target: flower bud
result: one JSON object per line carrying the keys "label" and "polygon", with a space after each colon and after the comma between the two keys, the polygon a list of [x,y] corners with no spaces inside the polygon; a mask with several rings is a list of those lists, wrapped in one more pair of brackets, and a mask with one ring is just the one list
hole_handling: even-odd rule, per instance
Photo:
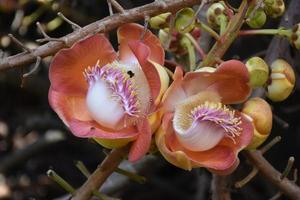
{"label": "flower bud", "polygon": [[169,21],[171,14],[170,12],[166,12],[168,13],[164,13],[151,18],[150,17],[149,23],[150,27],[156,29],[160,29],[165,28],[169,26]]}
{"label": "flower bud", "polygon": [[242,112],[251,118],[254,126],[254,133],[252,141],[248,146],[247,149],[255,149],[265,141],[271,132],[272,126],[272,111],[269,104],[264,100],[262,98],[256,97],[252,98],[245,103]]}
{"label": "flower bud", "polygon": [[294,72],[292,68],[286,61],[281,59],[276,59],[271,65],[271,71],[272,69],[270,83],[267,88],[267,97],[273,101],[277,102],[285,100],[291,93],[294,87],[295,83],[295,76]]}
{"label": "flower bud", "polygon": [[264,9],[267,15],[273,18],[279,17],[279,16],[283,15],[283,14],[285,10],[285,4],[283,0],[264,0],[264,5],[265,3]]}
{"label": "flower bud", "polygon": [[254,7],[250,7],[248,10],[246,16],[249,18],[246,21],[247,24],[252,28],[260,28],[265,24],[266,20],[266,18],[267,18],[265,13],[263,9],[264,8],[259,8],[255,11],[256,12],[252,14]]}
{"label": "flower bud", "polygon": [[225,9],[226,9],[224,4],[221,0],[221,2],[215,3],[212,4],[208,9],[206,14],[208,22],[213,28],[219,28],[222,22],[228,22],[228,17],[225,13]]}
{"label": "flower bud", "polygon": [[260,87],[264,85],[267,81],[269,77],[269,68],[265,61],[262,58],[258,57],[252,57],[246,62],[246,66],[249,72],[250,76],[250,85],[253,87]]}
{"label": "flower bud", "polygon": [[202,67],[198,69],[194,72],[210,72],[211,73],[215,71],[217,69],[213,67]]}
{"label": "flower bud", "polygon": [[289,38],[290,42],[295,48],[300,49],[300,23],[297,24],[293,26],[295,27],[293,27],[291,36]]}
{"label": "flower bud", "polygon": [[195,13],[193,9],[191,8],[184,8],[180,10],[179,10],[176,15],[175,20],[175,29],[180,33],[187,33],[194,29],[195,25],[195,21],[194,16],[195,18]]}

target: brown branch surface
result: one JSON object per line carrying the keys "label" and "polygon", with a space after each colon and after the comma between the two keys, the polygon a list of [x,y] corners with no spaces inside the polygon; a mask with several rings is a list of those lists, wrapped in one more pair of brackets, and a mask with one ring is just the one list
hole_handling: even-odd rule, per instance
{"label": "brown branch surface", "polygon": [[123,147],[123,148],[116,149],[111,151],[111,153],[107,155],[107,156],[98,168],[91,174],[86,182],[77,190],[75,194],[72,198],[72,200],[86,200],[90,199],[93,194],[93,191],[98,191],[99,189],[105,181],[114,171],[116,169],[127,154],[128,153],[128,149],[127,147]]}
{"label": "brown branch surface", "polygon": [[259,171],[269,182],[275,186],[284,194],[292,200],[300,200],[300,187],[298,186],[293,182],[286,178],[281,179],[281,173],[279,172],[265,159],[260,151],[247,151],[244,153],[250,162],[255,166],[256,166]]}
{"label": "brown branch surface", "polygon": [[230,187],[230,183],[229,176],[221,176],[213,174],[213,177],[211,185],[212,191],[212,200],[231,200]]}
{"label": "brown branch surface", "polygon": [[59,51],[61,49],[73,45],[77,41],[83,38],[96,33],[101,32],[107,32],[112,30],[123,24],[137,21],[143,19],[147,16],[153,16],[165,12],[172,12],[176,11],[181,8],[190,6],[198,4],[202,1],[199,0],[166,0],[162,1],[156,1],[152,3],[139,7],[127,10],[122,13],[115,14],[111,16],[105,17],[105,18],[92,23],[65,36],[58,38],[66,43],[55,41],[51,41],[39,47],[32,51],[32,53],[24,52],[0,60],[0,71],[9,69],[10,68],[17,67],[34,62],[39,55],[42,58],[52,55]]}

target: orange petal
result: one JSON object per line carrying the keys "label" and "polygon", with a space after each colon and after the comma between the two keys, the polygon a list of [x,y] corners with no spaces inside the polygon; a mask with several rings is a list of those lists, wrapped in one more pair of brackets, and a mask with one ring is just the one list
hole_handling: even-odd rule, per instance
{"label": "orange petal", "polygon": [[234,163],[236,159],[236,155],[232,149],[226,146],[218,145],[210,150],[198,152],[188,150],[182,146],[173,132],[173,133],[166,138],[167,142],[167,144],[172,151],[181,151],[185,153],[189,159],[193,162],[194,166],[210,168],[216,170],[225,170],[231,167]]}
{"label": "orange petal", "polygon": [[169,125],[171,122],[174,114],[170,113],[165,115],[164,116],[161,127],[159,129],[156,134],[155,141],[156,139],[156,144],[160,152],[164,157],[165,159],[174,165],[180,168],[187,170],[191,170],[192,168],[192,163],[188,158],[184,152],[180,151],[171,151],[168,146],[167,148],[166,139],[166,135],[168,135],[173,131],[170,125]]}
{"label": "orange petal", "polygon": [[251,89],[248,83],[249,80],[247,68],[242,62],[234,60],[230,60],[222,63],[216,70],[216,71],[211,73],[209,72],[191,72],[186,74],[182,82],[182,86],[187,95],[190,96],[204,90],[213,90],[217,92],[222,99],[222,103],[227,104],[239,103],[245,101],[248,97],[250,95]]}
{"label": "orange petal", "polygon": [[181,68],[177,66],[174,74],[173,77],[173,82],[167,90],[164,95],[162,101],[162,107],[164,112],[167,112],[174,111],[175,107],[175,105],[186,98],[187,98],[187,95],[185,91],[182,87],[183,76],[183,72]]}
{"label": "orange petal", "polygon": [[238,167],[238,166],[240,162],[238,157],[231,167],[225,170],[220,170],[208,169],[209,171],[215,174],[217,174],[221,176],[224,176],[230,174]]}
{"label": "orange petal", "polygon": [[138,160],[144,156],[148,151],[150,147],[152,134],[151,131],[151,127],[147,119],[145,117],[139,124],[139,121],[137,125],[139,133],[139,134],[137,138],[133,143],[130,150],[128,158],[129,158],[129,161],[134,162]]}
{"label": "orange petal", "polygon": [[50,66],[49,76],[52,88],[57,91],[74,95],[85,95],[88,85],[83,75],[84,70],[89,66],[93,66],[99,61],[100,66],[104,65],[113,61],[118,57],[110,43],[103,34],[97,34],[82,40],[74,44],[71,48],[65,49],[60,50],[54,57]]}
{"label": "orange petal", "polygon": [[94,137],[92,138],[109,139],[130,139],[134,140],[138,135],[138,134],[137,130],[133,127],[126,128],[119,130],[114,130],[108,129],[102,126],[96,122],[94,121],[83,121],[75,119],[70,119],[68,122],[70,126],[70,129],[73,134],[78,137],[89,138]]}
{"label": "orange petal", "polygon": [[[142,35],[144,31],[144,27],[138,24],[133,23],[129,23],[119,27],[118,32],[118,40],[120,45],[119,48],[119,55],[121,60],[127,62],[131,63],[137,61],[134,55],[130,49],[128,45],[131,41],[135,41],[140,40]],[[164,51],[159,40],[151,31],[147,30],[146,31],[142,42],[149,47],[150,51],[149,59],[161,65],[165,64],[164,63],[164,55],[165,57]]]}
{"label": "orange petal", "polygon": [[238,60],[229,60],[224,62],[223,62],[218,66],[216,71],[220,73],[227,74],[234,77],[238,77],[240,79],[244,80],[244,82],[249,82],[249,74],[246,66],[245,65],[245,64]]}
{"label": "orange petal", "polygon": [[87,110],[85,99],[83,96],[76,96],[66,95],[66,94],[55,91],[54,91],[52,87],[50,87],[48,96],[49,102],[49,103],[52,108],[64,122],[67,126],[69,126],[68,121],[70,118],[75,118],[80,120],[87,121],[92,119]]}
{"label": "orange petal", "polygon": [[152,98],[154,100],[157,98],[160,92],[161,87],[161,83],[159,74],[155,66],[149,61],[150,51],[150,50],[146,45],[139,41],[132,41],[128,44],[138,61],[146,77],[150,87]]}

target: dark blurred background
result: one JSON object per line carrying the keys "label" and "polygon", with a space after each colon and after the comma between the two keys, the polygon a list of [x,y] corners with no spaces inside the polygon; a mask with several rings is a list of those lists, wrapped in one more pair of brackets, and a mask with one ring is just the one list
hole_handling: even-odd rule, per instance
{"label": "dark blurred background", "polygon": [[[49,169],[53,169],[75,187],[79,187],[85,180],[84,176],[75,167],[74,162],[81,159],[92,172],[105,156],[102,148],[91,141],[74,137],[66,128],[54,112],[49,108],[47,95],[49,86],[48,69],[51,58],[45,58],[36,73],[25,79],[21,75],[34,66],[26,66],[0,73],[0,199],[13,199],[17,200],[34,199],[68,199],[66,192],[47,177],[45,172]],[[35,24],[38,20],[51,37],[60,37],[73,31],[70,26],[55,14],[60,11],[71,20],[83,26],[109,15],[106,0],[41,0],[37,1],[23,0],[0,0],[0,59],[21,52],[21,48],[11,41],[7,34],[11,33],[31,49],[40,45],[34,41],[42,37]],[[196,169],[190,172],[183,171],[171,165],[158,156],[148,156],[142,161],[132,166],[126,162],[121,165],[126,169],[136,171],[147,178],[146,184],[139,184],[115,174],[109,179],[102,189],[106,194],[126,200],[162,200],[166,199],[181,200],[205,200],[211,198],[210,186],[211,176],[205,169]],[[281,103],[271,103],[275,117],[273,130],[269,140],[278,135],[283,137],[282,141],[266,153],[266,157],[275,168],[281,171],[285,168],[289,156],[296,156],[295,167],[300,167],[300,101],[300,85],[297,80],[297,84],[293,93],[287,100]],[[225,56],[225,60],[233,57],[244,60],[254,55],[286,58],[293,66],[298,77],[300,62],[299,51],[281,44],[288,42],[281,39],[272,40],[271,36],[251,36],[238,39],[233,45]],[[271,198],[278,191],[260,175],[253,180],[241,189],[232,189],[232,199],[263,200]],[[240,154],[242,162],[238,169],[229,179],[233,183],[243,177],[252,169]],[[141,0],[118,0],[126,9],[146,4],[153,1]],[[269,20],[265,27],[278,27],[280,19]],[[293,15],[293,24],[300,22],[299,15]],[[280,46],[272,47],[268,46],[272,43],[280,42]],[[110,34],[116,47],[115,33]],[[237,5],[239,1],[232,1],[233,5]],[[285,23],[286,26],[291,27],[290,23]],[[211,45],[207,39],[207,45]]]}

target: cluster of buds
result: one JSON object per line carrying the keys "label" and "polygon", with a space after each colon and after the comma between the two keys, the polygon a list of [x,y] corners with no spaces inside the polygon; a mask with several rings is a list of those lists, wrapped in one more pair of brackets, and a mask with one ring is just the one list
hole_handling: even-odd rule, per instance
{"label": "cluster of buds", "polygon": [[195,66],[195,60],[194,62],[195,54],[191,56],[195,50],[194,46],[196,42],[200,37],[201,33],[199,28],[197,27],[197,23],[196,14],[193,9],[189,8],[183,8],[176,13],[176,15],[172,16],[172,13],[164,13],[157,16],[153,17],[149,20],[149,25],[155,29],[159,29],[158,34],[160,41],[163,45],[164,49],[176,55],[175,57],[179,63],[185,63],[187,59],[186,55],[189,55],[190,66]]}
{"label": "cluster of buds", "polygon": [[275,102],[282,101],[286,99],[292,92],[295,84],[295,76],[294,72],[292,68],[285,60],[279,59],[275,60],[271,65],[271,74],[269,68],[266,62],[262,59],[258,57],[252,57],[246,62],[246,66],[249,72],[250,76],[250,85],[254,88],[261,87],[265,87],[267,92],[267,97],[271,100]]}
{"label": "cluster of buds", "polygon": [[282,16],[285,10],[285,4],[283,0],[264,0],[264,10],[268,16],[273,17],[271,18],[275,18],[281,16]]}

